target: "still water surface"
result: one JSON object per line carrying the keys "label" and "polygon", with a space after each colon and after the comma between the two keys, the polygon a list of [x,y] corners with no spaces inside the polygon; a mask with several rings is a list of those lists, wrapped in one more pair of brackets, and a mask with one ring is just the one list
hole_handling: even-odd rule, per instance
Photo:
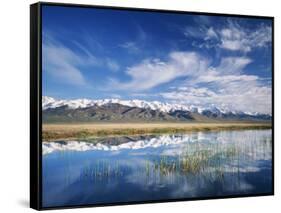
{"label": "still water surface", "polygon": [[153,200],[173,199],[256,194],[272,192],[272,137],[271,130],[249,130],[243,131],[197,132],[186,134],[129,137],[107,138],[96,140],[66,141],[43,143],[43,207],[49,207],[72,205],[98,204]]}

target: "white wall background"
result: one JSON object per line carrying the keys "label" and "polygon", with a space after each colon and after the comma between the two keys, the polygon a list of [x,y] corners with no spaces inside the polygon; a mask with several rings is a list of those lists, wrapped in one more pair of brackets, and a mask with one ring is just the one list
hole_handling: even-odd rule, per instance
{"label": "white wall background", "polygon": [[[0,12],[0,130],[0,212],[31,212],[32,210],[28,208],[29,204],[29,92],[29,4],[36,1],[20,0],[10,0],[8,1],[1,1]],[[281,17],[280,12],[281,5],[280,1],[274,0],[179,0],[160,0],[162,1],[144,0],[70,0],[66,1],[56,0],[60,2],[94,4],[149,8],[181,10],[226,13],[275,16],[275,115],[276,120],[275,125],[276,134],[275,141],[275,169],[276,173],[275,178],[275,186],[276,195],[267,197],[230,199],[202,201],[168,203],[164,204],[152,204],[123,206],[100,208],[91,208],[64,210],[71,212],[117,212],[122,211],[122,213],[141,212],[192,212],[196,213],[205,212],[214,212],[218,213],[223,212],[231,213],[244,212],[276,212],[281,202],[281,191],[280,184],[281,178],[280,171],[281,155],[280,144],[281,135],[280,128],[281,116],[280,118],[281,103],[278,97],[281,87],[281,74],[279,69],[281,65],[280,59],[281,27],[280,21]]]}

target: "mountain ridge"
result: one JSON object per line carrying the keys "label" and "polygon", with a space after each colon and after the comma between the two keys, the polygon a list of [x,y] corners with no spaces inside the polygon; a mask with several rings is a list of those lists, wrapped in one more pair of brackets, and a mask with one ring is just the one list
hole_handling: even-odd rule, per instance
{"label": "mountain ridge", "polygon": [[271,116],[263,114],[254,114],[240,113],[229,111],[224,111],[217,108],[206,109],[198,108],[176,104],[176,105],[154,101],[155,102],[150,102],[138,100],[125,100],[114,99],[92,100],[87,99],[65,100],[57,100],[53,98],[44,96],[42,100],[43,116],[43,122],[113,122],[117,121],[126,122],[159,122],[176,122],[180,121],[185,122],[198,122],[223,121],[227,120],[240,121],[271,121]]}
{"label": "mountain ridge", "polygon": [[171,112],[179,110],[193,112],[201,114],[205,112],[209,111],[213,113],[222,113],[227,114],[225,113],[239,114],[254,115],[252,116],[259,115],[267,115],[271,116],[270,114],[266,114],[255,112],[248,112],[236,111],[230,110],[226,108],[220,108],[216,106],[206,107],[201,107],[192,105],[174,104],[167,103],[158,101],[148,101],[136,99],[131,100],[111,99],[70,99],[72,100],[57,99],[47,96],[42,96],[42,106],[43,110],[50,108],[56,108],[62,106],[67,106],[72,109],[85,108],[97,105],[98,106],[109,104],[118,104],[131,107],[146,108],[144,109],[158,110],[164,112]]}

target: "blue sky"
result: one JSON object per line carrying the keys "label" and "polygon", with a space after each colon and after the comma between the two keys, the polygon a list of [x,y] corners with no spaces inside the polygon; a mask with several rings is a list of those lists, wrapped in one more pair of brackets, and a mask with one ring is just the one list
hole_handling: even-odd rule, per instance
{"label": "blue sky", "polygon": [[107,10],[102,9],[47,6],[43,6],[42,30],[43,34],[43,95],[66,99],[83,98],[100,99],[109,98],[153,100],[175,103],[202,106],[216,106],[236,110],[265,113],[271,113],[271,50],[272,46],[271,35],[271,20],[242,18],[158,13],[147,12]]}

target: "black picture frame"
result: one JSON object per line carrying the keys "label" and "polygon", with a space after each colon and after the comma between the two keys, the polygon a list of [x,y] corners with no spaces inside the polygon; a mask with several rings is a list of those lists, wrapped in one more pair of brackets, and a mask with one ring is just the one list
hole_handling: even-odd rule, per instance
{"label": "black picture frame", "polygon": [[[266,16],[245,15],[237,14],[211,13],[205,12],[194,12],[186,11],[166,10],[152,9],[108,6],[92,5],[57,3],[40,2],[30,5],[30,207],[37,210],[58,209],[74,208],[103,206],[122,205],[170,202],[180,201],[203,200],[248,197],[252,197],[274,195],[274,17]],[[228,17],[240,17],[260,19],[266,19],[272,21],[272,193],[226,196],[206,197],[202,197],[179,199],[157,200],[148,200],[140,202],[128,202],[84,205],[82,206],[77,205],[73,206],[51,207],[43,207],[42,204],[42,41],[42,16],[41,18],[42,8],[43,5],[52,6],[68,7],[91,8],[98,8],[114,10],[145,11],[160,13],[190,14],[197,15],[219,16]]]}

